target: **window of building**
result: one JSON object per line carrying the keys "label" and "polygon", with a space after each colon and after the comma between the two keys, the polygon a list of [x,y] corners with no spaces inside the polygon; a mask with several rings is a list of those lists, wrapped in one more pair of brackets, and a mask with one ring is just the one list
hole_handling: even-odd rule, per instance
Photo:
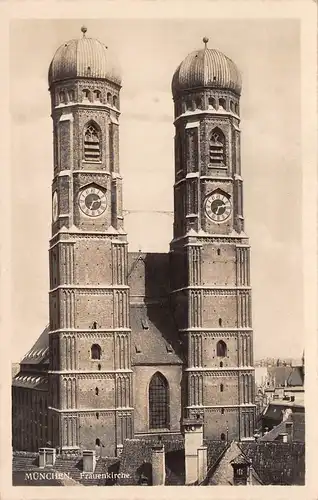
{"label": "window of building", "polygon": [[94,123],[90,123],[85,127],[84,136],[84,157],[85,161],[100,161],[100,132],[98,127]]}
{"label": "window of building", "polygon": [[96,438],[95,444],[97,445],[95,446],[100,446],[101,445],[100,440],[99,438]]}
{"label": "window of building", "polygon": [[82,91],[83,99],[85,100],[89,100],[90,95],[90,91],[87,89],[83,89]]}
{"label": "window of building", "polygon": [[224,408],[221,409],[221,413],[223,416],[224,412]]}
{"label": "window of building", "polygon": [[222,320],[220,317],[218,321],[219,322],[219,326],[222,327]]}
{"label": "window of building", "polygon": [[209,146],[209,156],[211,166],[217,166],[221,167],[225,165],[225,137],[223,133],[219,128],[215,128],[212,132],[210,137]]}
{"label": "window of building", "polygon": [[220,435],[221,441],[225,441],[226,437],[224,433],[221,433],[221,437]]}
{"label": "window of building", "polygon": [[118,101],[117,96],[113,96],[113,106],[116,108],[118,108]]}
{"label": "window of building", "polygon": [[226,343],[222,340],[219,340],[217,344],[217,356],[220,357],[225,357],[227,354],[227,347]]}
{"label": "window of building", "polygon": [[220,365],[220,367],[223,367],[223,362],[221,360]]}
{"label": "window of building", "polygon": [[224,390],[224,386],[222,382],[220,385],[220,392],[223,392]]}
{"label": "window of building", "polygon": [[95,395],[99,395],[99,390],[96,386],[95,391]]}
{"label": "window of building", "polygon": [[60,104],[64,104],[65,102],[65,93],[64,91],[60,91],[59,94],[59,102]]}
{"label": "window of building", "polygon": [[198,97],[195,101],[196,110],[197,109],[201,109],[201,99],[199,98]]}
{"label": "window of building", "polygon": [[99,414],[100,413],[96,412],[96,419],[99,419]]}
{"label": "window of building", "polygon": [[97,344],[93,344],[91,347],[91,358],[94,359],[98,360],[101,359],[101,347]]}
{"label": "window of building", "polygon": [[222,98],[220,98],[219,101],[219,108],[224,109],[222,110],[226,110],[226,100]]}
{"label": "window of building", "polygon": [[94,100],[99,101],[100,101],[101,93],[101,91],[99,90],[94,90]]}
{"label": "window of building", "polygon": [[75,102],[75,94],[74,90],[70,89],[68,92],[69,101],[71,102]]}
{"label": "window of building", "polygon": [[151,429],[169,428],[169,388],[168,383],[166,379],[161,373],[157,372],[153,376],[150,382],[149,389],[149,425]]}
{"label": "window of building", "polygon": [[209,97],[208,102],[208,108],[211,109],[216,109],[216,101],[213,97]]}
{"label": "window of building", "polygon": [[107,95],[107,103],[110,105],[112,105],[112,97],[111,93],[108,92]]}

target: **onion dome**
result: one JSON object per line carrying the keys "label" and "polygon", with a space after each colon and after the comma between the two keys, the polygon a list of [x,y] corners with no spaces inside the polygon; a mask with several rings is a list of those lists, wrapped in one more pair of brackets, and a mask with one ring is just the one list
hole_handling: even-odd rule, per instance
{"label": "onion dome", "polygon": [[102,43],[96,39],[86,37],[87,28],[83,27],[81,29],[83,34],[83,38],[70,40],[59,47],[56,52],[49,67],[48,81],[50,86],[54,83],[68,79],[79,78],[106,79],[118,84],[122,83],[119,66],[114,63],[108,48]]}
{"label": "onion dome", "polygon": [[172,82],[172,92],[174,97],[180,92],[189,90],[193,90],[205,87],[206,88],[231,90],[240,96],[241,90],[241,76],[239,71],[234,62],[221,52],[217,50],[208,48],[207,44],[209,40],[205,37],[203,41],[205,45],[203,49],[192,52],[181,62],[174,74]]}

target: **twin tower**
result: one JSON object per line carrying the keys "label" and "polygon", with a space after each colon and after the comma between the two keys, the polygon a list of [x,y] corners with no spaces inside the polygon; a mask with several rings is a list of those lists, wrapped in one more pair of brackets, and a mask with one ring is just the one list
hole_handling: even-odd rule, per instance
{"label": "twin tower", "polygon": [[54,134],[54,168],[52,188],[52,234],[50,242],[50,303],[48,395],[48,437],[51,444],[66,450],[104,448],[103,454],[111,456],[119,454],[125,439],[163,435],[173,437],[181,433],[183,419],[203,418],[206,439],[247,439],[253,436],[255,423],[253,345],[251,317],[250,248],[244,227],[240,147],[240,75],[234,63],[219,51],[208,48],[206,38],[202,48],[188,55],[176,70],[172,82],[175,122],[175,165],[173,238],[167,254],[129,253],[123,215],[122,182],[119,161],[120,73],[110,57],[108,48],[99,41],[86,36],[86,29],[82,28],[82,37],[65,43],[57,50],[49,68],[49,83]]}

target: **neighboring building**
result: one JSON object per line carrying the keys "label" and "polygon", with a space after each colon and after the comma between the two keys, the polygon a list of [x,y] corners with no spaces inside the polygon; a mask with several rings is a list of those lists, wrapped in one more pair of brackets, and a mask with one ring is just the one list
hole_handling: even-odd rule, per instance
{"label": "neighboring building", "polygon": [[122,181],[119,163],[119,126],[121,77],[105,46],[97,40],[86,37],[86,29],[82,29],[83,37],[63,44],[56,52],[49,69],[54,157],[52,192],[52,234],[50,242],[50,261],[49,326],[21,363],[19,373],[13,381],[13,449],[33,451],[46,446],[72,453],[96,449],[98,455],[119,457],[128,440],[152,438],[160,434],[175,442],[181,436],[183,420],[200,417],[204,420],[204,438],[208,440],[239,441],[252,439],[255,427],[253,344],[251,316],[250,249],[244,226],[240,146],[240,107],[241,77],[235,64],[221,52],[208,48],[206,38],[203,48],[188,55],[175,72],[172,83],[175,125],[175,166],[173,239],[168,253],[129,253],[123,218]]}
{"label": "neighboring building", "polygon": [[[42,472],[44,480],[47,474],[56,476],[66,484],[101,485],[167,485],[171,486],[186,485],[212,486],[225,485],[305,485],[305,447],[303,442],[294,442],[291,431],[286,434],[278,441],[266,440],[255,442],[246,442],[204,440],[202,422],[195,420],[188,420],[184,428],[184,437],[178,437],[172,441],[168,436],[159,437],[159,441],[149,436],[143,438],[125,440],[121,457],[116,459],[109,459],[95,456],[95,451],[83,451],[81,456],[61,454],[55,457],[55,450],[40,450],[39,455],[26,452],[15,452],[13,460],[13,483],[17,485],[30,484],[30,472],[36,473],[32,484],[41,484],[38,474]],[[291,422],[286,419],[286,425]]]}

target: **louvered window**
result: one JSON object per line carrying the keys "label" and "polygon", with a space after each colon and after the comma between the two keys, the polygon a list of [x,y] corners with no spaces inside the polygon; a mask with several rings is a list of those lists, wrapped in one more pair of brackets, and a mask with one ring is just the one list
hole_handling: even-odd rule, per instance
{"label": "louvered window", "polygon": [[100,161],[100,135],[99,131],[95,125],[90,124],[85,128],[84,139],[84,155],[85,161]]}
{"label": "louvered window", "polygon": [[211,166],[221,167],[225,166],[225,138],[223,133],[219,129],[213,130],[210,138],[209,147],[209,156]]}

